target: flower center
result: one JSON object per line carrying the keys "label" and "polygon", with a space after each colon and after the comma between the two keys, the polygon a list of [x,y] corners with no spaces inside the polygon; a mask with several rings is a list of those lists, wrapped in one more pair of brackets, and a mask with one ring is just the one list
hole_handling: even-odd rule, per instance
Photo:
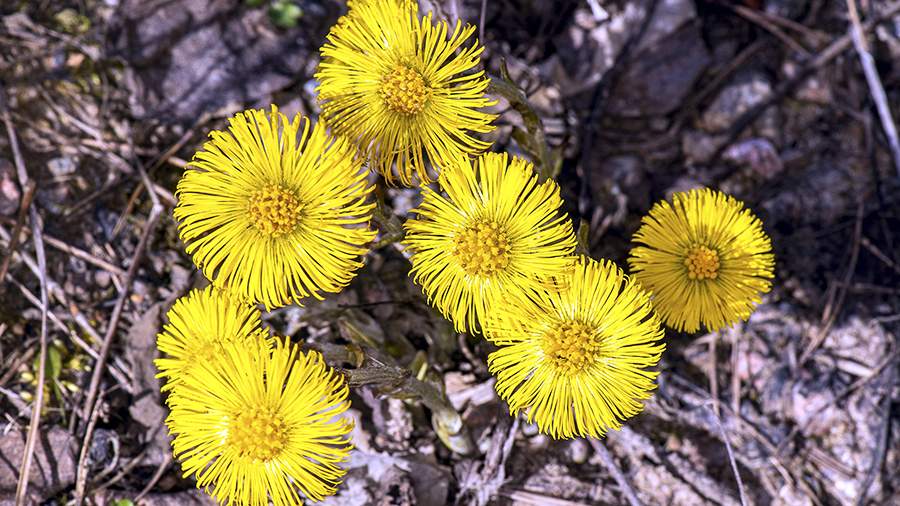
{"label": "flower center", "polygon": [[270,184],[255,192],[249,199],[248,210],[250,221],[262,234],[272,237],[277,237],[293,231],[298,223],[300,218],[301,203],[293,191],[276,184]]}
{"label": "flower center", "polygon": [[567,375],[571,375],[584,370],[602,358],[601,353],[601,343],[592,327],[579,321],[571,320],[559,322],[544,334],[542,345],[545,358],[551,362],[561,372]]}
{"label": "flower center", "polygon": [[693,280],[716,279],[720,265],[719,258],[717,252],[703,245],[693,247],[684,261],[684,265],[688,268],[688,277]]}
{"label": "flower center", "polygon": [[221,340],[217,339],[213,341],[203,341],[200,337],[196,337],[198,344],[194,347],[187,360],[188,364],[191,365],[198,363],[208,363],[216,357],[224,354],[224,348]]}
{"label": "flower center", "polygon": [[509,262],[510,245],[506,234],[496,222],[485,220],[476,223],[457,233],[454,239],[454,249],[453,253],[464,270],[470,275],[489,277],[506,268]]}
{"label": "flower center", "polygon": [[262,407],[253,407],[241,412],[234,417],[229,425],[227,441],[236,451],[240,456],[256,461],[266,461],[276,457],[287,442],[287,429],[282,419],[275,410]]}
{"label": "flower center", "polygon": [[379,93],[388,108],[395,112],[410,115],[419,113],[423,108],[429,96],[430,91],[420,73],[406,65],[399,64],[387,75],[382,79]]}

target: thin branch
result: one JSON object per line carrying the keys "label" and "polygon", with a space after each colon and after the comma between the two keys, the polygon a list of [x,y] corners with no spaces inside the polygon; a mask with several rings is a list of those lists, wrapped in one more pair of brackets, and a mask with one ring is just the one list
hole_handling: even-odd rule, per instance
{"label": "thin branch", "polygon": [[892,391],[894,386],[897,369],[896,364],[886,372],[883,384],[885,388],[885,392],[883,402],[881,423],[879,429],[878,441],[873,453],[872,460],[869,466],[869,470],[861,488],[857,500],[857,506],[863,506],[866,502],[867,493],[875,479],[875,477],[883,468],[887,450],[891,420]]}
{"label": "thin branch", "polygon": [[[102,337],[76,305],[69,300],[64,290],[49,275],[47,279],[48,291],[60,304],[68,309],[73,321],[87,334],[97,342],[101,341]],[[72,341],[95,359],[99,357],[98,352],[90,345],[80,338],[78,334],[66,327],[52,311],[47,314],[51,321],[60,325],[62,330],[68,333]],[[132,393],[129,383],[123,379],[130,375],[130,368],[117,356],[111,373],[123,386],[126,391]],[[39,277],[40,269],[35,259],[22,250],[15,253],[34,275]],[[38,298],[36,297],[9,274],[8,279],[19,287],[26,299],[39,308],[40,304]],[[0,239],[10,242],[11,235],[0,225]]]}
{"label": "thin branch", "polygon": [[[717,149],[710,159],[711,164],[718,160],[727,148],[761,115],[770,107],[781,101],[788,94],[815,72],[822,68],[842,54],[853,45],[852,35],[848,33],[836,39],[809,61],[791,78],[780,83],[766,99],[745,112],[731,125],[725,135],[726,140]],[[900,11],[900,0],[890,4],[878,15],[867,21],[861,28],[863,32],[868,32]]]}
{"label": "thin branch", "polygon": [[[749,503],[746,496],[744,485],[737,466],[730,440],[725,430],[718,413],[717,409],[710,408],[724,442],[729,460],[738,488],[739,495],[742,506],[747,506]],[[714,406],[719,404],[717,399],[713,399],[713,402],[709,403]]]}
{"label": "thin branch", "polygon": [[591,437],[589,440],[591,445],[608,471],[619,486],[628,503],[632,506],[644,506],[638,497],[636,492],[621,470],[604,444],[600,441]]}
{"label": "thin branch", "polygon": [[[123,309],[151,235],[164,209],[153,190],[152,184],[143,168],[139,166],[142,179],[153,202],[149,217],[133,255],[123,283],[123,289],[119,296],[113,309],[108,327],[103,339],[99,353],[99,357],[94,367],[84,408],[85,416],[92,416],[97,409],[99,386],[109,353],[112,340],[116,333]],[[87,460],[95,424],[88,423],[82,443],[78,464],[75,504],[79,506],[83,504],[87,478]]]}
{"label": "thin branch", "polygon": [[[51,247],[75,257],[106,271],[115,276],[120,277],[124,276],[125,270],[78,247],[69,244],[55,237],[45,234],[44,233],[43,238],[45,243]],[[30,234],[31,228],[23,226],[20,231]],[[7,218],[0,217],[0,221],[8,223],[14,221]],[[14,230],[13,235],[16,235]]]}
{"label": "thin branch", "polygon": [[881,124],[888,141],[893,160],[899,177],[900,175],[900,142],[897,131],[887,100],[886,94],[875,65],[874,59],[868,49],[856,5],[854,0],[847,0],[848,11],[851,23],[851,33],[853,44],[859,57],[871,94],[876,106]]}
{"label": "thin branch", "polygon": [[816,335],[801,355],[800,360],[800,365],[804,364],[825,339],[830,331],[836,319],[847,293],[850,283],[855,272],[858,260],[861,242],[864,211],[864,201],[860,199],[857,212],[850,260],[842,282],[840,290],[834,304],[826,307],[825,323],[822,328]]}
{"label": "thin branch", "polygon": [[482,45],[484,44],[485,21],[486,15],[487,0],[482,0],[481,3],[479,21],[479,40]]}
{"label": "thin branch", "polygon": [[5,278],[13,256],[17,250],[20,240],[22,231],[26,217],[28,216],[31,203],[36,191],[36,184],[32,181],[28,181],[21,198],[18,214],[13,227],[13,231],[8,246],[8,254],[4,259],[0,271],[0,281]]}
{"label": "thin branch", "polygon": [[[37,442],[41,415],[43,409],[46,360],[47,356],[47,342],[48,298],[46,257],[42,235],[42,225],[37,210],[31,201],[27,204],[22,204],[28,206],[32,232],[32,237],[38,264],[40,287],[41,329],[40,331],[37,382],[26,443],[20,469],[16,492],[16,505],[24,505],[27,493],[28,483],[35,446]],[[35,186],[29,178],[6,102],[6,89],[0,89],[0,112],[8,135],[20,185],[26,189],[26,194],[33,195]],[[17,238],[13,237],[11,242]]]}

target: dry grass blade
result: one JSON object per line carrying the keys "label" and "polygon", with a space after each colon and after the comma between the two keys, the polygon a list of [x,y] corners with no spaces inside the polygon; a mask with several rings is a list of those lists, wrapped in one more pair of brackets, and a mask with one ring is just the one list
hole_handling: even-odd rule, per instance
{"label": "dry grass blade", "polygon": [[[134,252],[123,283],[123,289],[118,298],[114,307],[107,330],[104,336],[99,353],[99,357],[94,367],[84,407],[85,416],[93,417],[97,407],[99,387],[112,341],[117,329],[122,312],[145,250],[158,221],[162,214],[163,209],[143,168],[139,167],[143,181],[153,202],[151,210],[144,229]],[[75,504],[79,506],[83,504],[87,480],[87,459],[95,425],[89,422],[86,428],[78,463]]]}
{"label": "dry grass blade", "polygon": [[892,156],[899,177],[900,175],[900,141],[894,121],[888,103],[886,94],[875,65],[874,59],[868,49],[863,29],[856,6],[855,0],[847,0],[848,11],[851,23],[851,33],[853,44],[858,54],[866,80],[876,107],[882,127],[887,138]]}
{"label": "dry grass blade", "polygon": [[[36,209],[30,202],[26,204],[24,195],[22,207],[28,206],[31,225],[33,231],[32,236],[39,269],[41,313],[41,326],[39,342],[39,352],[36,390],[34,398],[25,449],[20,466],[15,498],[17,506],[25,504],[32,461],[37,440],[41,414],[43,409],[45,375],[47,352],[48,290],[47,283],[47,264],[42,235],[42,226]],[[35,185],[29,178],[19,146],[12,121],[7,106],[5,89],[0,88],[0,111],[9,138],[20,185],[29,190],[25,193],[33,196]]]}
{"label": "dry grass blade", "polygon": [[742,506],[748,506],[748,501],[746,495],[744,484],[739,472],[732,447],[727,433],[722,423],[717,410],[711,407],[719,403],[715,398],[712,402],[708,404],[724,442],[730,465],[736,481],[740,499]]}
{"label": "dry grass blade", "polygon": [[590,443],[604,465],[621,489],[630,506],[641,506],[643,504],[637,496],[636,492],[622,471],[616,463],[609,451],[601,441],[594,439],[590,439]]}
{"label": "dry grass blade", "polygon": [[36,184],[32,181],[28,181],[20,201],[19,211],[8,246],[8,253],[0,267],[0,280],[5,279],[13,256],[18,247],[25,219],[29,212],[30,206],[36,190]]}

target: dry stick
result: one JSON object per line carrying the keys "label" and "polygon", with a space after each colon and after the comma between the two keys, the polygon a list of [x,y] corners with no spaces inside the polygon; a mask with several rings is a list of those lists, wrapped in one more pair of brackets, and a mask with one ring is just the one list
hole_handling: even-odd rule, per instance
{"label": "dry stick", "polygon": [[871,253],[897,274],[900,274],[900,267],[879,248],[866,237],[862,235],[861,240],[861,245],[867,249]]}
{"label": "dry stick", "polygon": [[20,240],[22,228],[36,190],[36,186],[33,181],[28,181],[24,192],[20,200],[19,212],[15,221],[11,238],[8,245],[8,254],[4,259],[2,266],[0,266],[0,282],[5,278],[12,258],[18,247]]}
{"label": "dry stick", "polygon": [[871,373],[865,377],[860,378],[833,398],[827,403],[821,406],[808,416],[805,423],[799,425],[795,425],[788,434],[776,447],[776,455],[780,455],[788,445],[797,435],[802,433],[814,420],[818,420],[818,415],[827,409],[842,401],[848,397],[854,392],[876,378],[882,371],[886,367],[893,364],[900,354],[900,347],[891,353],[883,360],[873,368]]}
{"label": "dry stick", "polygon": [[[84,412],[93,419],[96,415],[98,391],[113,337],[116,332],[123,309],[141,261],[142,256],[157,222],[162,214],[163,208],[153,190],[152,184],[143,168],[139,166],[141,177],[153,202],[150,214],[137,246],[134,252],[123,283],[123,289],[118,298],[114,307],[107,330],[103,338],[97,362],[94,367],[88,391]],[[89,422],[86,428],[79,459],[77,473],[75,506],[83,505],[87,475],[87,468],[86,464],[94,429],[96,423]]]}
{"label": "dry stick", "polygon": [[[47,280],[49,294],[53,296],[59,303],[68,308],[75,323],[95,341],[100,342],[102,338],[99,332],[93,327],[85,316],[74,303],[70,302],[63,289],[49,276]],[[124,384],[124,389],[131,394],[131,389],[125,378],[130,375],[130,368],[118,357],[115,361],[115,368],[111,369],[111,374],[120,382]],[[67,328],[63,329],[69,334],[75,344],[83,349],[95,359],[100,355],[95,350],[75,333]],[[15,253],[35,276],[39,276],[40,270],[36,261],[24,251],[19,251]],[[35,306],[40,307],[36,297],[26,289],[22,292]],[[10,241],[12,236],[0,225],[0,239]],[[52,321],[59,319],[51,312],[49,316]]]}
{"label": "dry stick", "polygon": [[[58,315],[50,309],[48,315],[50,321],[63,332],[67,334],[74,343],[94,359],[99,357],[98,353],[74,331],[64,324]],[[127,385],[128,383],[127,377],[130,373],[127,369],[123,369],[123,364],[118,360],[110,369],[110,373],[119,383]],[[9,280],[19,288],[25,298],[33,305],[40,308],[40,300],[30,290],[17,280],[10,275]]]}
{"label": "dry stick", "polygon": [[[737,483],[739,495],[742,506],[747,506],[748,504],[743,482],[738,469],[729,437],[726,432],[716,409],[711,409],[714,418],[722,436],[724,442],[731,467]],[[709,403],[714,406],[719,404],[718,399],[713,399],[713,402]]]}
{"label": "dry stick", "polygon": [[168,451],[151,478],[135,498],[134,501],[139,504],[143,498],[149,493],[162,477],[173,461],[172,453]]}
{"label": "dry stick", "polygon": [[[41,322],[37,382],[26,443],[20,469],[15,498],[17,506],[25,504],[32,459],[38,436],[38,431],[44,399],[44,389],[47,348],[47,340],[48,298],[46,257],[42,235],[42,225],[35,206],[29,203],[29,216],[33,232],[32,237],[39,269],[41,312]],[[0,88],[0,110],[7,131],[20,185],[34,193],[34,186],[29,178],[6,102],[6,91]]]}
{"label": "dry stick", "polygon": [[[0,378],[0,387],[5,386],[18,371],[18,368],[30,360],[34,354],[34,348],[27,348],[17,359],[13,360],[8,369]],[[5,327],[0,326],[4,331]]]}
{"label": "dry stick", "polygon": [[719,415],[718,404],[719,395],[718,388],[717,365],[717,343],[719,336],[719,332],[717,331],[710,334],[710,339],[708,344],[709,364],[708,372],[710,387],[710,395],[716,402],[713,406],[717,416]]}
{"label": "dry stick", "polygon": [[631,485],[620,468],[615,462],[612,456],[604,444],[600,441],[593,438],[589,438],[591,445],[600,458],[602,462],[619,486],[628,502],[631,506],[643,506],[643,504],[637,496],[636,492]]}
{"label": "dry stick", "polygon": [[484,43],[484,35],[486,12],[487,0],[482,0],[481,3],[479,22],[479,40],[483,46]]}
{"label": "dry stick", "polygon": [[[741,331],[734,331],[732,334],[732,351],[731,362],[732,370],[731,379],[732,411],[740,413],[740,406],[741,384],[738,369],[738,365],[740,358],[740,339],[745,326],[741,325]],[[749,374],[749,365],[748,367],[748,376]]]}
{"label": "dry stick", "polygon": [[878,443],[874,450],[869,471],[860,490],[857,500],[857,506],[863,506],[869,489],[874,481],[876,475],[883,467],[886,454],[891,418],[892,393],[898,366],[895,365],[886,372],[886,377],[884,383],[886,391],[883,401],[884,405],[883,409],[882,422],[879,429]]}
{"label": "dry stick", "polygon": [[801,366],[808,360],[811,355],[821,344],[827,336],[833,325],[839,312],[845,298],[856,267],[859,255],[861,241],[864,210],[864,201],[860,199],[856,218],[853,241],[850,260],[842,282],[840,290],[835,300],[835,303],[828,313],[825,323],[821,330],[813,339],[801,355],[799,362]]}
{"label": "dry stick", "polygon": [[[763,113],[770,107],[777,103],[792,90],[816,71],[832,61],[853,45],[852,34],[845,34],[830,44],[814,58],[803,66],[794,77],[780,83],[766,99],[747,111],[738,118],[725,134],[726,140],[717,149],[710,159],[710,164],[719,159],[729,145],[733,142]],[[896,1],[886,7],[882,13],[867,21],[861,28],[864,33],[873,29],[879,24],[900,11],[900,1]]]}
{"label": "dry stick", "polygon": [[[59,239],[44,233],[43,238],[45,243],[52,247],[104,270],[116,276],[124,276],[125,270],[80,248],[71,245]],[[8,223],[12,222],[12,219],[0,217],[0,221]],[[28,234],[31,230],[30,227],[22,227],[21,230]]]}
{"label": "dry stick", "polygon": [[808,57],[810,54],[804,47],[774,24],[771,20],[760,12],[741,5],[731,5],[730,3],[720,2],[719,4],[724,6],[751,22],[759,26],[773,35],[793,50],[804,57]]}
{"label": "dry stick", "polygon": [[888,141],[897,173],[900,177],[900,141],[888,103],[885,91],[880,79],[872,56],[868,49],[854,0],[847,0],[848,11],[851,23],[851,33],[853,44],[858,54],[872,97],[875,102],[881,124]]}
{"label": "dry stick", "polygon": [[[194,125],[184,132],[180,138],[165,151],[150,162],[145,170],[148,174],[152,173],[166,162],[170,157],[174,157],[175,153],[185,146],[193,137],[196,129],[210,119],[211,115],[205,112],[194,124]],[[112,236],[114,239],[120,233],[125,221],[125,217],[131,213],[138,198],[144,189],[146,184],[142,184],[137,186],[130,196],[125,209],[119,217],[113,229]],[[133,156],[136,152],[135,146],[131,145],[128,147]],[[151,187],[157,191],[156,185],[152,183]]]}

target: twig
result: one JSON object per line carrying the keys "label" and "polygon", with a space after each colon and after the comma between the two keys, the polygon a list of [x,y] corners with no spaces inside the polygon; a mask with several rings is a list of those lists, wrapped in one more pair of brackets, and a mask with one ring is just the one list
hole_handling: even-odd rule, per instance
{"label": "twig", "polygon": [[720,0],[717,3],[731,10],[747,20],[759,26],[773,35],[804,58],[809,56],[809,52],[800,44],[788,35],[777,26],[766,16],[760,11],[754,10],[742,5],[736,5]]}
{"label": "twig", "polygon": [[[76,305],[70,302],[63,289],[52,278],[47,277],[48,291],[58,302],[68,309],[75,323],[95,341],[100,342],[102,337]],[[47,314],[54,323],[59,322],[75,344],[83,349],[94,358],[99,358],[97,351],[83,340],[74,332],[68,329],[53,312]],[[130,368],[118,357],[115,361],[115,368],[111,370],[111,374],[119,381],[123,383],[126,391],[131,393],[130,385],[123,379],[130,375]],[[39,276],[40,270],[36,261],[24,251],[20,251],[16,254],[35,276]],[[20,290],[33,305],[40,307],[38,299],[26,288],[8,274],[8,279],[19,286]],[[10,234],[0,225],[0,239],[10,241]]]}
{"label": "twig", "polygon": [[484,44],[484,38],[485,22],[486,14],[487,0],[482,0],[481,3],[479,21],[479,40],[482,45]]}
{"label": "twig", "polygon": [[[118,277],[124,276],[125,270],[80,248],[71,245],[55,237],[46,234],[42,235],[45,243],[54,248],[102,269]],[[29,234],[31,231],[30,227],[22,227],[22,231]],[[13,220],[0,217],[0,220],[8,223]]]}
{"label": "twig", "polygon": [[860,198],[856,219],[854,231],[854,237],[851,249],[851,256],[843,279],[842,286],[839,291],[834,304],[826,306],[826,311],[825,322],[822,328],[813,339],[801,355],[799,362],[800,365],[804,364],[827,336],[836,319],[847,293],[850,283],[855,272],[859,255],[862,233],[862,228],[864,212],[864,201]]}
{"label": "twig", "polygon": [[[41,415],[43,409],[46,360],[47,356],[47,340],[48,298],[46,257],[42,235],[42,225],[36,207],[28,201],[29,216],[33,232],[32,237],[39,270],[38,276],[40,283],[41,321],[37,381],[26,443],[20,469],[15,498],[17,506],[25,504],[29,478],[34,451],[37,441]],[[0,87],[0,109],[8,136],[20,185],[33,195],[35,186],[29,178],[6,102],[6,91]]]}
{"label": "twig", "polygon": [[[839,56],[853,45],[852,35],[848,33],[840,37],[831,43],[815,57],[804,65],[793,77],[780,83],[767,98],[741,115],[732,125],[725,134],[725,140],[716,150],[710,158],[710,165],[717,161],[727,148],[761,115],[770,107],[781,101],[784,97],[816,71],[826,65]],[[887,6],[880,14],[867,21],[862,27],[863,32],[867,32],[900,11],[900,1],[896,1]]]}
{"label": "twig", "polygon": [[[722,437],[733,473],[735,477],[738,488],[739,495],[742,506],[747,506],[748,504],[743,482],[739,472],[730,441],[730,439],[727,434],[716,409],[710,408],[717,425],[721,433]],[[712,402],[708,404],[716,405],[720,403],[714,398]]]}
{"label": "twig", "polygon": [[856,5],[854,0],[847,0],[848,11],[851,23],[851,33],[853,44],[859,57],[866,80],[877,109],[882,127],[887,138],[892,156],[899,177],[900,175],[900,141],[888,103],[885,91],[880,79],[872,56],[867,46]]}
{"label": "twig", "polygon": [[148,494],[159,481],[165,472],[173,462],[173,458],[171,452],[167,452],[154,474],[137,496],[135,498],[135,503],[140,503],[141,499]]}
{"label": "twig", "polygon": [[861,239],[861,245],[867,249],[872,254],[897,274],[900,274],[900,267],[879,248],[866,237],[864,235]]}
{"label": "twig", "polygon": [[731,378],[731,392],[732,410],[735,412],[740,412],[741,396],[741,385],[739,373],[740,349],[740,338],[743,333],[742,331],[734,330],[732,333]]}
{"label": "twig", "polygon": [[[172,157],[192,139],[197,128],[208,121],[211,116],[209,113],[204,113],[190,128],[185,131],[179,139],[161,154],[156,157],[146,165],[146,171],[148,175],[153,173],[163,164]],[[142,181],[134,190],[130,196],[125,209],[119,217],[115,225],[111,234],[113,238],[117,237],[125,223],[125,218],[131,213],[138,198],[146,187],[146,182]],[[133,157],[138,152],[130,141],[128,148]],[[151,184],[151,188],[158,191],[155,184]],[[149,193],[156,193],[152,191]]]}
{"label": "twig", "polygon": [[[144,229],[134,252],[123,283],[123,289],[118,298],[112,312],[107,330],[103,338],[97,362],[93,370],[85,404],[84,414],[92,416],[96,410],[97,396],[102,376],[109,353],[112,340],[116,332],[123,309],[132,285],[151,235],[163,211],[163,207],[160,203],[143,167],[138,166],[143,181],[153,202],[151,210]],[[94,424],[88,423],[82,443],[77,472],[75,505],[79,506],[83,503],[87,477],[87,468],[86,463],[93,434]]]}
{"label": "twig", "polygon": [[[81,454],[77,463],[76,474],[76,495],[75,504],[78,506],[83,502],[87,475],[87,456],[85,452],[90,446],[90,441],[85,438],[85,444],[82,445]],[[96,398],[96,402],[92,407],[91,411],[87,413],[88,420],[86,428],[86,434],[93,434],[97,422],[99,417],[100,409],[99,410],[102,394]]]}
{"label": "twig", "polygon": [[[21,355],[9,363],[6,371],[0,378],[0,387],[5,386],[18,371],[19,368],[33,358],[34,352],[34,347],[28,347],[23,351]],[[6,330],[4,326],[2,330]]]}
{"label": "twig", "polygon": [[23,226],[36,190],[36,184],[32,181],[28,181],[27,185],[20,200],[20,204],[18,214],[14,224],[13,231],[8,246],[8,254],[4,259],[0,271],[0,282],[5,278],[12,258],[18,247]]}
{"label": "twig", "polygon": [[628,502],[631,506],[643,506],[634,489],[621,470],[604,444],[600,441],[591,437],[589,440],[591,445],[608,471],[619,486]]}
{"label": "twig", "polygon": [[719,331],[710,334],[708,346],[709,362],[708,372],[710,388],[710,397],[716,401],[712,406],[718,417],[719,412],[718,407],[719,394],[718,387],[717,364],[717,343],[719,336]]}
{"label": "twig", "polygon": [[807,416],[806,422],[791,429],[787,436],[779,443],[776,449],[777,454],[781,454],[788,445],[797,435],[802,433],[813,421],[817,420],[820,413],[849,397],[852,393],[876,378],[888,365],[892,365],[900,354],[900,348],[894,350],[888,356],[872,369],[871,373],[865,377],[860,378],[833,398],[827,403],[821,406],[812,413]]}
{"label": "twig", "polygon": [[890,424],[892,419],[891,415],[892,395],[897,369],[896,364],[885,373],[885,395],[883,400],[882,415],[882,419],[879,431],[878,443],[874,450],[871,463],[865,480],[859,491],[859,495],[857,499],[857,506],[863,506],[866,501],[866,496],[869,489],[874,481],[876,474],[882,470],[886,456]]}

